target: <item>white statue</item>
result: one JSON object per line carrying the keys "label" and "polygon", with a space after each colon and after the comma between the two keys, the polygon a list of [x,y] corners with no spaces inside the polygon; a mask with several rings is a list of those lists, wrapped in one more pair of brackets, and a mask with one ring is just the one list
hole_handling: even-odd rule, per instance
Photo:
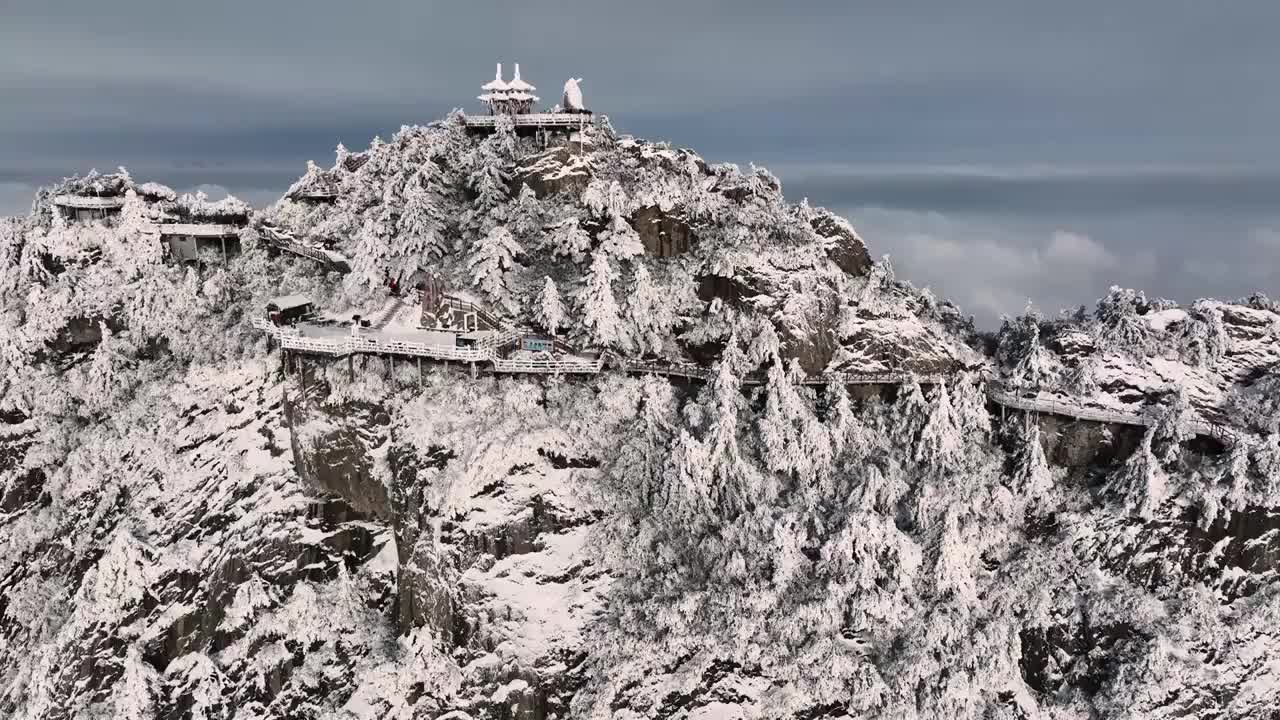
{"label": "white statue", "polygon": [[565,83],[562,101],[562,105],[565,110],[569,112],[583,112],[587,111],[579,84],[583,80],[580,78],[571,78]]}

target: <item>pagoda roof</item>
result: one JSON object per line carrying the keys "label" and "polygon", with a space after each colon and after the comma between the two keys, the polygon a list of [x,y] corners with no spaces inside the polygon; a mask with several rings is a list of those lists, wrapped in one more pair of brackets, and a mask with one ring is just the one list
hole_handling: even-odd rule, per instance
{"label": "pagoda roof", "polygon": [[496,68],[495,79],[483,85],[481,89],[488,91],[503,91],[508,90],[510,86],[501,78],[501,63],[497,63]]}
{"label": "pagoda roof", "polygon": [[521,79],[519,66],[516,62],[514,70],[514,78],[507,84],[507,88],[514,91],[527,91],[531,92],[537,89],[535,86]]}

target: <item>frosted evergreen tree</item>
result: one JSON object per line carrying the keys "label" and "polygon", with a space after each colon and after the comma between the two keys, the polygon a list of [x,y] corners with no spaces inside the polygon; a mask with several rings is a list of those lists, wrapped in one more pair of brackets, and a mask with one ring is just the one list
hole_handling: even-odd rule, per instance
{"label": "frosted evergreen tree", "polygon": [[128,390],[129,383],[120,375],[127,362],[125,352],[127,348],[104,323],[100,321],[99,328],[101,339],[95,349],[86,373],[83,398],[87,406],[95,412],[104,411],[112,406],[118,393]]}
{"label": "frosted evergreen tree", "polygon": [[629,260],[643,254],[644,248],[635,229],[621,215],[613,215],[609,224],[601,235],[599,250],[603,251],[617,261]]}
{"label": "frosted evergreen tree", "polygon": [[448,244],[446,239],[447,225],[444,209],[445,192],[436,173],[425,169],[409,180],[404,191],[404,205],[398,220],[399,236],[399,246],[389,262],[389,272],[396,278],[408,278],[421,266],[444,256],[448,250]]}
{"label": "frosted evergreen tree", "polygon": [[556,224],[544,238],[544,246],[556,255],[572,258],[576,262],[580,262],[591,248],[592,240],[591,236],[581,225],[577,217],[570,217]]}
{"label": "frosted evergreen tree", "polygon": [[664,345],[664,338],[669,331],[674,320],[670,305],[670,299],[661,296],[646,266],[642,263],[637,263],[630,284],[626,305],[627,318],[630,325],[630,333],[640,353],[659,353]]}
{"label": "frosted evergreen tree", "polygon": [[517,264],[515,258],[524,251],[504,226],[494,226],[473,250],[467,265],[472,274],[472,284],[478,287],[496,304],[513,311],[516,305],[511,292],[509,276]]}
{"label": "frosted evergreen tree", "polygon": [[1096,395],[1099,389],[1097,374],[1099,364],[1097,358],[1090,353],[1077,359],[1075,366],[1065,371],[1063,379],[1065,388],[1074,396],[1082,398],[1088,398]]}
{"label": "frosted evergreen tree", "polygon": [[543,223],[541,206],[533,189],[527,184],[522,184],[515,201],[512,213],[512,225],[515,233],[522,241],[529,242],[540,235]]}
{"label": "frosted evergreen tree", "polygon": [[1154,512],[1167,496],[1168,478],[1152,450],[1153,432],[1149,430],[1144,436],[1139,448],[1130,456],[1113,482],[1128,512],[1146,518],[1151,518]]}
{"label": "frosted evergreen tree", "polygon": [[1190,364],[1213,368],[1227,352],[1229,341],[1221,310],[1214,302],[1201,299],[1193,304],[1181,339],[1182,355]]}
{"label": "frosted evergreen tree", "polygon": [[512,176],[510,157],[506,155],[500,136],[496,133],[480,144],[471,159],[471,171],[467,179],[467,185],[475,196],[470,207],[462,216],[462,226],[465,234],[474,241],[484,236],[493,226],[506,224],[509,219],[509,184]]}
{"label": "frosted evergreen tree", "polygon": [[1054,476],[1049,466],[1043,450],[1039,423],[1028,414],[1024,419],[1024,431],[1021,441],[1022,445],[1015,468],[1013,479],[1013,488],[1014,492],[1025,497],[1032,505],[1036,505],[1049,496],[1054,484]]}
{"label": "frosted evergreen tree", "polygon": [[537,309],[536,320],[549,334],[556,335],[559,328],[564,325],[566,314],[557,288],[554,282],[550,277],[546,275]]}
{"label": "frosted evergreen tree", "polygon": [[945,381],[936,386],[932,397],[931,409],[921,430],[916,452],[916,459],[932,463],[946,464],[952,460],[961,450],[966,442],[953,411],[950,394]]}
{"label": "frosted evergreen tree", "polygon": [[1095,316],[1098,322],[1096,334],[1102,349],[1114,351],[1140,359],[1149,352],[1151,344],[1151,327],[1142,315],[1149,308],[1144,294],[1138,291],[1112,286],[1107,296],[1098,301]]}
{"label": "frosted evergreen tree", "polygon": [[577,295],[578,313],[581,320],[586,338],[591,345],[603,348],[617,348],[622,346],[624,342],[620,312],[612,285],[616,275],[611,263],[606,253],[596,251],[593,256],[588,276],[584,285]]}
{"label": "frosted evergreen tree", "polygon": [[1021,355],[1012,371],[1010,381],[1015,388],[1034,390],[1048,389],[1054,387],[1058,374],[1056,364],[1052,354],[1042,345],[1038,321],[1033,320],[1026,325],[1027,333]]}

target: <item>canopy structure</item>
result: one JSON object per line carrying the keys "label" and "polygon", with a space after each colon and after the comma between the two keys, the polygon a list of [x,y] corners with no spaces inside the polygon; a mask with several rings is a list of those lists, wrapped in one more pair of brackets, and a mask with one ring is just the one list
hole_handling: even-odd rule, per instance
{"label": "canopy structure", "polygon": [[267,306],[269,310],[277,310],[281,311],[305,307],[311,305],[310,298],[302,294],[292,294],[273,298],[268,301]]}

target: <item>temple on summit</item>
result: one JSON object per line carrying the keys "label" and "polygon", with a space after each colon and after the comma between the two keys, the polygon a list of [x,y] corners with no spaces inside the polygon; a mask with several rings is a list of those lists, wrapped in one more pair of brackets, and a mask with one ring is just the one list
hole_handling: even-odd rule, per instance
{"label": "temple on summit", "polygon": [[580,87],[581,78],[571,78],[565,83],[562,103],[546,111],[538,111],[536,105],[541,100],[535,93],[536,87],[521,77],[519,63],[515,64],[513,77],[509,80],[504,79],[502,63],[497,63],[494,79],[481,86],[482,94],[476,98],[485,105],[486,111],[484,115],[466,116],[466,127],[482,132],[492,131],[501,122],[509,120],[518,131],[562,130],[569,132],[583,128],[593,122],[593,113],[585,107]]}

